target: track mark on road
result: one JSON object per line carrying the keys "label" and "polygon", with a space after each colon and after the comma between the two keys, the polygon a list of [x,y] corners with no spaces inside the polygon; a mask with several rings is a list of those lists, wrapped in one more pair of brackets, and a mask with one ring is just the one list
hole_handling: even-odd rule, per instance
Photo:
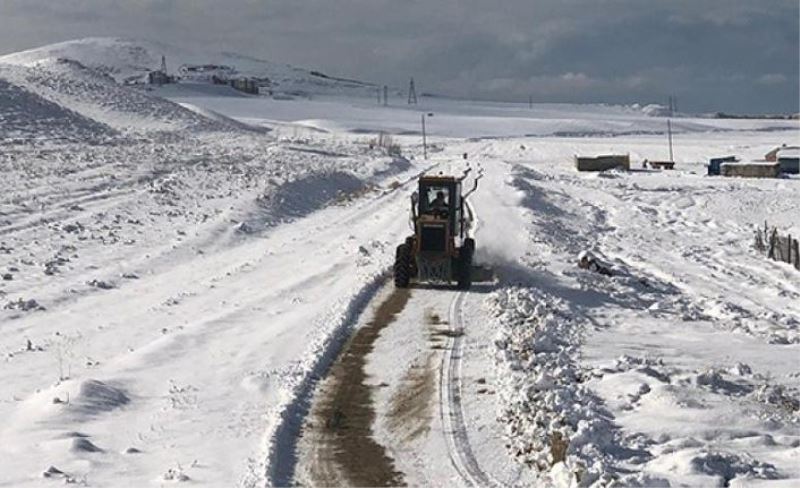
{"label": "track mark on road", "polygon": [[454,467],[466,484],[481,487],[497,485],[481,468],[471,448],[465,423],[462,403],[461,362],[464,346],[464,329],[462,309],[466,293],[459,292],[451,303],[449,314],[450,333],[446,335],[448,339],[448,345],[443,356],[440,372],[440,403],[442,424],[447,441],[448,453]]}

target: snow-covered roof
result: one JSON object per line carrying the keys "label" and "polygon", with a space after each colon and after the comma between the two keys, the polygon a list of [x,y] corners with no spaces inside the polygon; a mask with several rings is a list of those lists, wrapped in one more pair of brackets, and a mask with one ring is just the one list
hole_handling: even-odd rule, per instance
{"label": "snow-covered roof", "polygon": [[783,148],[778,151],[777,155],[778,159],[785,158],[800,158],[800,147],[794,146],[796,147],[789,147]]}

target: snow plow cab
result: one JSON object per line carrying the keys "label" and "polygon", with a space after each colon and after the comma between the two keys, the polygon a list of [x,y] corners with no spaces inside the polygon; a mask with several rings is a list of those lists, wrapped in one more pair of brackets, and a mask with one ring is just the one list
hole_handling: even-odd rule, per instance
{"label": "snow plow cab", "polygon": [[460,176],[424,175],[419,178],[418,191],[411,195],[411,225],[415,234],[408,237],[405,242],[397,247],[394,268],[395,287],[408,288],[412,281],[435,283],[456,283],[459,289],[469,289],[473,279],[472,264],[475,247],[475,242],[471,235],[474,218],[472,210],[467,202],[467,197],[477,189],[478,181],[483,175],[482,170],[475,179],[473,188],[462,195],[462,184],[471,171],[470,167]]}

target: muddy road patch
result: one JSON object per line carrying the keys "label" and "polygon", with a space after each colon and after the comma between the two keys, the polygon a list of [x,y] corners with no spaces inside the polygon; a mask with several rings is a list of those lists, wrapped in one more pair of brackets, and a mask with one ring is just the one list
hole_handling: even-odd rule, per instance
{"label": "muddy road patch", "polygon": [[391,432],[398,436],[401,441],[406,443],[418,438],[429,432],[433,415],[435,394],[437,390],[435,357],[434,353],[428,353],[425,357],[419,358],[404,375],[398,388],[391,397],[386,425]]}
{"label": "muddy road patch", "polygon": [[312,438],[313,451],[309,475],[314,486],[396,486],[405,484],[403,474],[398,471],[384,448],[373,439],[372,427],[376,417],[373,400],[365,369],[368,354],[373,351],[375,342],[383,329],[392,323],[397,315],[403,311],[410,297],[409,290],[395,289],[378,307],[369,323],[357,331],[344,347],[318,391],[310,420],[305,426],[303,435]]}

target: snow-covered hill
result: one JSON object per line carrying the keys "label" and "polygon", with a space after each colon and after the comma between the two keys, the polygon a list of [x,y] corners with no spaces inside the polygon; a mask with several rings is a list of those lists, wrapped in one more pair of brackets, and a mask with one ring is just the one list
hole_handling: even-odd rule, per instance
{"label": "snow-covered hill", "polygon": [[[0,79],[5,79],[7,83],[20,87],[66,110],[72,111],[96,122],[124,132],[130,131],[141,132],[191,130],[228,130],[234,126],[204,117],[177,104],[149,94],[144,91],[120,85],[110,77],[84,66],[78,62],[64,59],[48,58],[24,66],[0,64]],[[19,120],[18,126],[30,126],[28,122],[39,117],[34,117],[25,121]]]}
{"label": "snow-covered hill", "polygon": [[4,79],[5,70],[0,66],[0,140],[11,141],[17,140],[48,139],[80,140],[85,141],[114,134],[109,127],[81,115],[42,97]]}
{"label": "snow-covered hill", "polygon": [[370,83],[333,77],[322,73],[234,53],[219,53],[190,50],[152,41],[114,38],[84,38],[45,46],[0,57],[0,63],[7,63],[28,65],[45,59],[60,58],[71,59],[110,76],[121,83],[144,82],[148,73],[161,67],[161,57],[166,56],[169,74],[177,74],[182,65],[213,65],[230,67],[236,75],[270,80],[273,91],[290,94],[350,94],[373,95],[376,86]]}

